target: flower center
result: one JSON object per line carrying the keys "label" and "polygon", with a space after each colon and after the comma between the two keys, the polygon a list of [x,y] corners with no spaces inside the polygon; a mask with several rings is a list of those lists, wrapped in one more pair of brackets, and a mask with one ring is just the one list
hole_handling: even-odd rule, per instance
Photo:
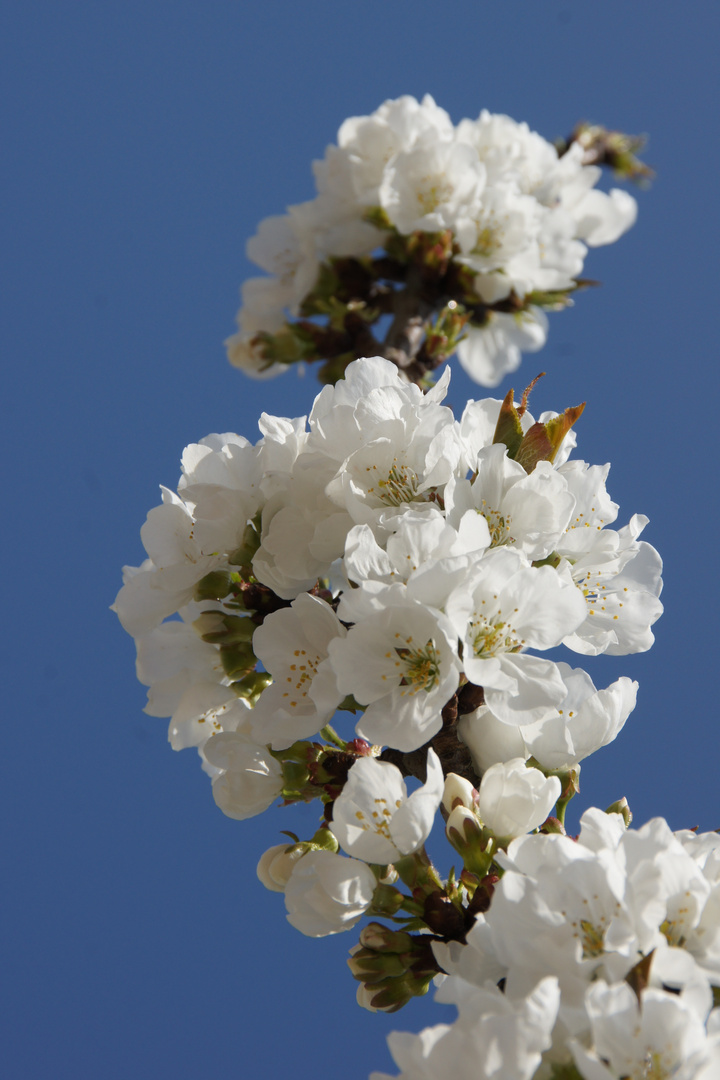
{"label": "flower center", "polygon": [[520,651],[524,644],[524,639],[518,639],[513,628],[510,623],[502,618],[502,611],[498,610],[494,616],[487,617],[481,613],[476,613],[470,624],[472,646],[475,657],[479,659],[491,658],[499,653]]}
{"label": "flower center", "polygon": [[401,464],[395,459],[388,473],[387,479],[378,481],[379,497],[388,505],[397,506],[414,500],[417,496],[419,483],[416,473],[406,465]]}
{"label": "flower center", "polygon": [[[383,797],[373,799],[375,808],[370,812],[370,821],[364,811],[359,809],[355,813],[355,817],[360,828],[364,831],[369,831],[381,836],[393,843],[389,827],[390,821],[395,811],[389,808],[387,800]],[[402,806],[402,800],[395,800],[395,810]]]}
{"label": "flower center", "polygon": [[645,1056],[644,1061],[640,1064],[638,1069],[633,1072],[631,1080],[669,1080],[675,1070],[672,1065],[664,1064],[662,1052],[647,1050]]}
{"label": "flower center", "polygon": [[605,930],[604,926],[597,926],[588,920],[580,920],[579,925],[582,935],[583,958],[586,959],[600,957],[604,952],[604,934]]}
{"label": "flower center", "polygon": [[419,690],[429,691],[438,683],[440,671],[440,658],[432,640],[430,640],[421,648],[396,647],[395,651],[404,664],[404,670],[401,682],[403,693],[415,693]]}
{"label": "flower center", "polygon": [[434,212],[441,203],[450,201],[454,190],[453,186],[445,177],[430,176],[423,178],[417,190],[416,195],[423,216]]}
{"label": "flower center", "polygon": [[510,534],[509,529],[511,518],[503,515],[498,511],[487,506],[486,502],[483,498],[482,508],[477,511],[485,518],[489,530],[492,547],[502,546],[513,542],[514,538]]}

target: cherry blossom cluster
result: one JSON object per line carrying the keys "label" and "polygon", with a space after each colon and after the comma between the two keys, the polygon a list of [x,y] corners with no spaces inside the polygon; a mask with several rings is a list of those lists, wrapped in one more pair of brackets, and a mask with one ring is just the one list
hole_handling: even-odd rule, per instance
{"label": "cherry blossom cluster", "polygon": [[[457,1023],[429,1028],[417,1036],[393,1034],[389,1044],[402,1078],[441,1080],[449,1071],[460,1078],[521,1080],[714,1080],[720,1075],[720,836],[716,833],[672,832],[663,819],[655,819],[639,830],[627,829],[621,814],[587,810],[578,838],[540,833],[516,838],[496,857],[503,870],[487,912],[478,914],[464,941],[434,941],[432,948],[447,978],[439,980],[438,1000],[458,1006]],[[372,1080],[390,1080],[375,1073]]]}
{"label": "cherry blossom cluster", "polygon": [[[581,406],[533,418],[524,396],[470,401],[459,419],[443,403],[451,372],[425,394],[385,358],[351,362],[343,379],[319,392],[308,418],[261,417],[258,443],[233,434],[213,434],[183,451],[181,480],[149,514],[141,533],[148,559],[127,569],[114,608],[137,644],[137,676],[149,687],[147,713],[169,717],[172,746],[197,747],[219,808],[236,820],[259,815],[281,797],[285,804],[319,799],[323,812],[312,838],[277,844],[262,856],[257,873],[266,887],[283,894],[289,922],[307,936],[324,936],[352,929],[367,916],[349,962],[363,1007],[393,1011],[439,980],[441,997],[458,1005],[458,1022],[391,1043],[402,1077],[436,1077],[450,1062],[460,1075],[546,1076],[623,1077],[632,1054],[692,1017],[692,1036],[672,1045],[672,1053],[717,1061],[711,987],[719,985],[717,849],[712,837],[673,836],[662,822],[631,832],[625,801],[585,816],[579,841],[565,836],[564,807],[576,791],[581,761],[615,738],[635,705],[637,685],[625,676],[599,691],[584,670],[540,654],[559,646],[584,655],[637,653],[650,647],[660,610],[661,559],[640,536],[647,519],[637,515],[615,530],[618,508],[605,489],[608,468],[571,458]],[[423,846],[439,819],[462,870],[440,876]],[[617,1063],[606,1051],[620,1029],[634,1032]],[[648,1004],[638,1021],[638,992]]]}
{"label": "cherry blossom cluster", "polygon": [[[637,513],[622,527],[606,486],[609,468],[572,457],[583,405],[531,416],[529,393],[469,402],[458,419],[444,403],[451,371],[430,377],[454,351],[475,381],[493,387],[546,339],[546,312],[566,306],[580,286],[587,247],[614,242],[635,222],[636,201],[620,189],[597,190],[602,166],[635,181],[650,173],[634,156],[642,141],[585,124],[556,146],[507,116],[487,113],[456,125],[429,96],[386,101],[372,116],[350,118],[315,169],[316,198],[262,222],[247,255],[268,274],[243,285],[238,333],[227,342],[230,361],[255,377],[273,376],[295,362],[323,360],[320,391],[307,418],[260,417],[260,440],[216,433],[185,449],[177,490],[165,489],[140,532],[148,558],[128,568],[113,608],[137,645],[137,676],[148,688],[147,713],[168,719],[172,747],[196,747],[219,809],[237,821],[260,815],[272,805],[318,801],[317,829],[307,840],[290,832],[261,856],[256,872],[264,887],[283,896],[288,922],[310,938],[358,930],[348,963],[362,1008],[393,1012],[435,985],[437,1000],[457,1007],[456,1022],[389,1037],[400,1080],[719,1080],[720,1074],[720,835],[671,830],[662,818],[633,830],[627,800],[584,812],[576,838],[565,832],[565,808],[579,789],[581,762],[616,738],[636,704],[637,684],[625,676],[600,690],[570,656],[629,655],[651,647],[662,585],[660,556],[641,536],[647,520]],[[449,843],[453,866],[441,874],[425,848],[432,832]]]}
{"label": "cherry blossom cluster", "polygon": [[[580,285],[587,248],[614,242],[634,223],[637,207],[634,198],[617,187],[606,194],[596,188],[604,164],[623,177],[637,180],[649,172],[633,155],[641,141],[589,125],[580,125],[569,140],[556,146],[512,118],[483,110],[476,120],[463,119],[457,126],[429,95],[420,102],[408,96],[386,102],[371,115],[346,119],[322,161],[313,163],[317,192],[313,200],[289,207],[286,214],[265,218],[247,245],[248,258],[268,274],[244,283],[237,333],[226,342],[231,363],[258,377],[280,373],[291,363],[324,359],[321,380],[334,383],[353,358],[381,353],[396,363],[415,381],[441,364],[454,350],[470,376],[484,386],[494,386],[520,363],[521,352],[539,350],[547,336],[546,311],[563,308]],[[384,319],[392,323],[383,341],[374,334]]]}
{"label": "cherry blossom cluster", "polygon": [[637,515],[619,531],[612,528],[618,509],[605,490],[608,468],[569,459],[579,408],[533,418],[524,399],[470,401],[459,421],[443,403],[450,372],[427,394],[403,380],[393,364],[379,357],[353,362],[344,380],[318,394],[307,422],[262,415],[257,445],[237,435],[213,435],[185,449],[177,494],[163,488],[163,503],[151,511],[140,533],[149,558],[138,568],[128,568],[115,607],[125,628],[138,640],[138,676],[150,686],[148,712],[170,716],[173,746],[197,745],[210,762],[219,752],[204,745],[213,733],[242,731],[277,753],[318,733],[339,708],[359,713],[354,736],[405,753],[418,750],[443,730],[442,710],[455,700],[464,740],[480,771],[499,761],[532,756],[547,769],[569,768],[616,735],[634,704],[635,685],[625,678],[599,692],[583,672],[534,654],[562,645],[586,655],[645,651],[654,640],[650,627],[660,614],[660,560],[652,546],[638,539],[647,520]]}

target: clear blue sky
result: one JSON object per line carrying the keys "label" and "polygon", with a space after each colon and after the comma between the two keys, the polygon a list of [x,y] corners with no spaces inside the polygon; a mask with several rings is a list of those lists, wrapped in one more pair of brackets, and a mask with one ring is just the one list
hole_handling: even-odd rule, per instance
{"label": "clear blue sky", "polygon": [[[659,179],[640,199],[639,223],[622,242],[590,254],[585,271],[606,283],[551,320],[550,341],[541,356],[526,358],[517,387],[543,368],[549,373],[533,397],[536,411],[589,401],[579,432],[582,457],[613,464],[608,485],[625,521],[636,510],[652,518],[646,535],[666,559],[666,611],[650,654],[587,664],[598,686],[626,673],[640,680],[639,704],[618,742],[589,761],[583,774],[582,807],[628,795],[638,823],[662,813],[676,826],[719,827],[717,788],[717,498],[718,66],[720,11],[716,4],[610,0],[435,0],[308,0],[298,3],[8,0],[2,13],[3,365],[5,635],[2,743],[1,1068],[6,1080],[195,1080],[201,1076],[365,1079],[371,1068],[389,1067],[384,1032],[436,1022],[442,1011],[423,1000],[391,1019],[360,1012],[344,962],[353,934],[312,942],[287,926],[281,897],[266,893],[253,877],[256,859],[295,819],[291,810],[240,824],[221,817],[192,752],[171,753],[164,722],[143,715],[144,693],[133,674],[133,646],[108,609],[118,588],[121,563],[142,560],[138,530],[162,483],[175,485],[182,446],[211,431],[237,430],[255,439],[258,412],[305,413],[317,388],[312,376],[253,384],[226,366],[221,341],[233,330],[238,286],[251,272],[243,247],[259,219],[313,195],[310,167],[347,115],[370,112],[387,97],[431,92],[456,120],[485,108],[509,113],[553,139],[581,117],[652,136],[647,155]],[[480,393],[456,371],[449,399],[457,406]]]}

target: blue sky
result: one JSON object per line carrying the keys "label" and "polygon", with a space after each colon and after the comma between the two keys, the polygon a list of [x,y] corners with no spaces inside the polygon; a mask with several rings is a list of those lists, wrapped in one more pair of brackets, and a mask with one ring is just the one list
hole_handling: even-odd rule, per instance
{"label": "blue sky", "polygon": [[[524,360],[516,389],[542,369],[549,372],[532,399],[535,412],[588,400],[579,435],[583,458],[613,464],[608,487],[625,521],[636,511],[651,517],[646,536],[666,559],[665,612],[651,653],[587,664],[598,686],[626,673],[640,681],[639,704],[618,741],[586,763],[580,807],[628,796],[638,824],[658,813],[680,826],[718,827],[716,708],[712,677],[717,668],[717,362],[718,6],[704,0],[691,4],[574,0],[396,0],[190,3],[15,0],[1,14],[3,166],[4,557],[6,614],[1,812],[3,869],[0,1041],[7,1080],[193,1079],[201,1075],[365,1078],[372,1068],[390,1068],[383,1034],[394,1027],[416,1030],[446,1014],[425,999],[390,1018],[360,1012],[344,961],[354,936],[306,940],[285,923],[282,898],[266,893],[253,876],[258,855],[298,821],[292,810],[237,824],[219,814],[193,753],[172,754],[163,721],[144,716],[144,690],[133,678],[133,645],[108,610],[119,585],[121,564],[141,561],[139,529],[162,484],[176,484],[182,447],[211,431],[235,430],[255,439],[258,413],[306,413],[317,388],[312,373],[263,384],[248,382],[226,364],[221,342],[233,330],[238,286],[251,272],[243,247],[260,219],[313,195],[310,168],[346,116],[370,112],[387,97],[430,92],[456,121],[486,107],[526,121],[548,138],[567,133],[580,117],[651,136],[646,156],[659,175],[651,191],[641,192],[638,224],[619,244],[590,253],[585,272],[605,283],[554,318],[544,353]],[[449,399],[456,407],[482,392],[455,370]]]}

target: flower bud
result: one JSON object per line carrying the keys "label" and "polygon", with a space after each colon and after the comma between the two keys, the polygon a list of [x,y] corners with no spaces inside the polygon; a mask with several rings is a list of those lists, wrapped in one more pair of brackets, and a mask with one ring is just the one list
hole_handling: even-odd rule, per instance
{"label": "flower bud", "polygon": [[633,816],[626,797],[623,797],[610,805],[605,812],[609,814],[615,813],[620,814],[624,821],[626,828],[629,828],[632,821]]}
{"label": "flower bud", "polygon": [[296,863],[305,853],[299,845],[289,844],[280,844],[269,848],[261,857],[257,865],[257,875],[262,884],[271,891],[284,892],[285,888]]}
{"label": "flower bud", "polygon": [[396,931],[377,922],[371,922],[364,927],[360,934],[359,942],[363,948],[398,953],[407,952],[412,946],[412,939],[406,931]]}
{"label": "flower bud", "polygon": [[210,764],[225,771],[214,779],[212,789],[216,804],[228,816],[238,820],[243,820],[261,813],[271,805],[281,792],[283,784],[281,767],[264,746],[255,743],[240,732],[222,732],[211,737],[204,746],[203,753]]}
{"label": "flower bud", "polygon": [[516,758],[492,766],[484,773],[479,792],[479,811],[484,822],[498,838],[517,837],[533,830],[543,823],[563,791],[560,780],[554,776],[547,778],[538,769],[526,767],[524,759]]}
{"label": "flower bud", "polygon": [[477,794],[472,784],[464,778],[454,773],[448,773],[445,780],[442,804],[448,815],[457,807],[461,805],[472,811],[477,804],[476,800]]}
{"label": "flower bud", "polygon": [[367,865],[359,860],[344,857],[326,850],[314,850],[308,852],[296,865],[285,889],[285,900],[289,922],[307,936],[318,937],[342,932],[354,926],[370,905],[376,885],[375,876]]}
{"label": "flower bud", "polygon": [[482,877],[487,873],[492,860],[492,848],[489,844],[490,838],[476,814],[459,804],[451,813],[446,824],[446,834],[450,842],[462,856],[465,868]]}

